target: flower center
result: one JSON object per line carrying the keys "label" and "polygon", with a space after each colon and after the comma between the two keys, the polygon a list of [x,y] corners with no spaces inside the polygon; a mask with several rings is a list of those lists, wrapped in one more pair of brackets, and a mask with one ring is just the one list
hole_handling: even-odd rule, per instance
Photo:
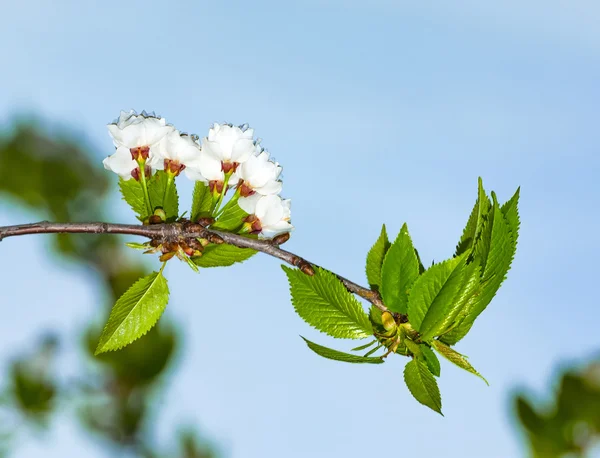
{"label": "flower center", "polygon": [[240,197],[247,197],[252,195],[256,193],[255,192],[254,190],[248,183],[244,181],[239,186]]}
{"label": "flower center", "polygon": [[183,164],[180,164],[178,160],[165,159],[164,162],[164,169],[165,171],[170,173],[175,176],[177,176],[187,167]]}
{"label": "flower center", "polygon": [[149,155],[149,146],[140,146],[142,147],[138,147],[130,148],[130,152],[133,160],[138,161],[142,160],[144,161],[148,159]]}
{"label": "flower center", "polygon": [[223,161],[221,163],[221,167],[222,171],[226,174],[231,172],[235,172],[239,164],[240,163],[235,162]]}
{"label": "flower center", "polygon": [[257,234],[261,232],[262,230],[262,226],[260,220],[254,215],[249,215],[244,219],[245,225],[249,228],[249,232],[252,234]]}

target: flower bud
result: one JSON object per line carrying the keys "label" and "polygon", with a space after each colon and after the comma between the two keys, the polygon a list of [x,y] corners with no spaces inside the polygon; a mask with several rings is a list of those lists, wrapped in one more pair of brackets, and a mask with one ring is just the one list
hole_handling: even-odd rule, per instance
{"label": "flower bud", "polygon": [[159,207],[157,207],[154,211],[154,215],[159,217],[163,223],[164,222],[165,222],[167,218],[166,212],[165,212],[163,208]]}
{"label": "flower bud", "polygon": [[196,222],[201,225],[205,227],[206,227],[214,223],[215,221],[216,220],[212,217],[199,217]]}
{"label": "flower bud", "polygon": [[290,237],[290,233],[288,232],[287,232],[279,234],[272,239],[272,244],[278,246],[288,241]]}
{"label": "flower bud", "polygon": [[176,252],[172,251],[170,252],[165,253],[159,257],[159,259],[161,262],[165,262],[169,260],[175,256]]}
{"label": "flower bud", "polygon": [[397,326],[393,316],[391,313],[386,311],[385,313],[384,311],[381,317],[383,326],[386,331],[390,331],[394,330]]}

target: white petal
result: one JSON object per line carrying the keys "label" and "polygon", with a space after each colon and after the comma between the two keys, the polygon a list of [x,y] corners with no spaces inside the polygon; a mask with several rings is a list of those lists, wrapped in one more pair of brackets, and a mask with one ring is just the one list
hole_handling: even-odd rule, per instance
{"label": "white petal", "polygon": [[198,160],[190,164],[192,168],[196,168],[206,180],[213,181],[224,181],[224,174],[221,168],[221,162],[208,155],[202,154]]}
{"label": "white petal", "polygon": [[214,159],[219,161],[223,161],[224,159],[220,144],[216,142],[211,141],[206,138],[202,139],[202,150],[205,155],[209,155]]}
{"label": "white petal", "polygon": [[280,197],[275,195],[270,195],[266,196],[261,196],[256,206],[255,215],[260,219],[262,227],[270,226],[277,223],[284,217],[284,213]]}
{"label": "white petal", "polygon": [[268,181],[264,186],[253,188],[257,193],[263,195],[271,195],[280,193],[282,189],[282,181]]}
{"label": "white petal", "polygon": [[242,163],[248,160],[253,154],[255,150],[255,146],[252,140],[242,138],[236,141],[232,146],[231,154],[230,158],[232,162]]}
{"label": "white petal", "polygon": [[240,208],[250,215],[255,214],[258,201],[261,199],[261,196],[257,194],[254,194],[248,197],[240,197],[238,201]]}
{"label": "white petal", "polygon": [[119,147],[114,154],[104,159],[103,162],[105,169],[110,170],[116,173],[126,180],[131,178],[131,173],[138,165],[132,158],[129,149],[125,147]]}
{"label": "white petal", "polygon": [[281,221],[276,224],[271,226],[263,227],[261,233],[259,234],[259,238],[271,238],[279,234],[292,231],[295,228],[289,222],[285,221]]}

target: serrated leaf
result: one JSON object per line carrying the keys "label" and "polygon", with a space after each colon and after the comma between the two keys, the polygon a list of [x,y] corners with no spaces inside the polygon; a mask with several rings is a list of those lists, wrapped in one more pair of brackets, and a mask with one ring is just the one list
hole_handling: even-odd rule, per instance
{"label": "serrated leaf", "polygon": [[419,277],[412,287],[408,303],[408,318],[413,328],[423,334],[430,331],[437,322],[438,317],[443,316],[444,311],[451,307],[458,293],[463,280],[462,276],[458,271],[455,275],[455,270],[460,266],[464,266],[464,254],[457,257],[432,266]]}
{"label": "serrated leaf", "polygon": [[226,244],[215,245],[217,244],[209,244],[204,250],[202,256],[195,257],[191,260],[198,266],[203,268],[229,266],[233,265],[235,263],[240,263],[248,259],[258,252],[248,248],[240,248]]}
{"label": "serrated leaf", "polygon": [[491,202],[484,190],[481,177],[478,178],[478,197],[469,218],[460,240],[456,248],[455,257],[471,250],[481,230],[484,219],[491,209]]}
{"label": "serrated leaf", "polygon": [[155,273],[140,279],[124,293],[114,306],[107,323],[100,338],[100,342],[96,351],[98,353],[123,347],[144,334],[151,328],[161,315],[168,300],[168,289],[166,280],[161,273]]}
{"label": "serrated leaf", "polygon": [[489,384],[485,378],[473,368],[464,355],[457,352],[450,347],[438,340],[433,340],[432,344],[436,351],[445,358],[454,364],[471,373],[479,377],[489,386]]}
{"label": "serrated leaf", "polygon": [[404,373],[404,380],[409,390],[415,399],[422,404],[443,415],[441,409],[441,396],[437,384],[433,375],[429,370],[426,364],[417,359],[414,359],[405,366]]}
{"label": "serrated leaf", "polygon": [[518,235],[519,219],[515,201],[515,208],[511,209],[512,205],[506,208],[513,227],[510,227],[507,219],[499,207],[494,195],[493,213],[483,229],[482,237],[483,247],[479,248],[479,241],[476,245],[474,252],[477,256],[486,256],[486,262],[480,283],[473,296],[467,303],[457,320],[458,324],[455,329],[441,337],[442,342],[451,345],[455,344],[467,334],[475,320],[492,300],[505,278],[510,267],[515,254]]}
{"label": "serrated leaf", "polygon": [[396,239],[387,252],[384,259],[381,274],[381,294],[385,304],[389,310],[395,312],[403,314],[407,314],[408,295],[408,291],[411,287],[419,275],[419,262],[412,242],[410,238],[406,224],[404,224]]}
{"label": "serrated leaf", "polygon": [[520,186],[511,198],[511,199],[504,203],[501,208],[502,213],[505,217],[514,240],[516,245],[518,235],[519,228],[520,226],[520,222],[518,210],[518,203],[520,195]]}
{"label": "serrated leaf", "polygon": [[119,186],[123,200],[126,201],[140,220],[144,220],[148,216],[145,202],[144,193],[140,183],[134,179],[125,180],[121,177],[119,181]]}
{"label": "serrated leaf", "polygon": [[227,207],[224,212],[210,228],[231,232],[236,232],[242,227],[243,221],[248,215],[245,211],[241,209],[237,202],[236,203]]}
{"label": "serrated leaf", "polygon": [[193,197],[191,212],[191,221],[197,221],[199,217],[204,216],[210,216],[210,212],[212,201],[212,196],[209,187],[204,183],[200,181],[197,181],[194,186]]}
{"label": "serrated leaf", "polygon": [[386,253],[391,245],[388,239],[385,225],[383,224],[380,235],[377,240],[368,253],[366,263],[366,272],[368,283],[372,289],[379,291],[381,284],[381,272],[384,258]]}
{"label": "serrated leaf", "polygon": [[421,344],[421,352],[429,370],[434,376],[439,377],[441,373],[441,368],[439,360],[435,354],[428,345]]}
{"label": "serrated leaf", "polygon": [[421,325],[421,336],[422,340],[427,341],[436,336],[441,335],[453,327],[461,315],[469,306],[469,301],[471,301],[476,293],[480,283],[481,271],[478,260],[466,265],[466,253],[459,256],[462,260],[448,278],[445,284],[436,299],[431,305]]}
{"label": "serrated leaf", "polygon": [[341,338],[359,339],[367,337],[373,334],[372,328],[367,315],[361,305],[353,295],[347,291],[338,278],[332,273],[321,268],[316,268],[313,276],[307,275],[297,269],[293,269],[286,266],[282,267],[289,280],[293,306],[298,314],[309,324],[317,329],[334,337]]}
{"label": "serrated leaf", "polygon": [[312,342],[301,336],[311,350],[323,357],[329,359],[351,363],[380,364],[384,362],[380,357],[366,357],[349,354],[325,347]]}
{"label": "serrated leaf", "polygon": [[167,187],[169,178],[167,173],[159,170],[152,176],[148,182],[148,192],[153,210],[160,206],[165,211],[167,218],[167,222],[172,222],[176,220],[179,215],[178,198],[176,186],[174,180],[168,188]]}
{"label": "serrated leaf", "polygon": [[138,280],[118,299],[111,312],[108,321],[103,330],[95,354],[122,348],[142,336],[154,326],[164,311],[168,301],[169,293],[167,281],[160,270]]}

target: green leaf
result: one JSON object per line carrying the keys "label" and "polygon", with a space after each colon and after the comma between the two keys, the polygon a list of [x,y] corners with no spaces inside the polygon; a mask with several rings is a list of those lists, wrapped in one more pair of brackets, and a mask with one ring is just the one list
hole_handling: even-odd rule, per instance
{"label": "green leaf", "polygon": [[429,370],[426,364],[418,359],[414,359],[405,366],[404,375],[405,382],[409,390],[416,400],[422,404],[443,415],[441,411],[441,396],[437,384],[433,375]]}
{"label": "green leaf", "polygon": [[441,369],[439,360],[435,354],[428,345],[421,344],[421,351],[424,359],[430,372],[435,376],[439,377],[441,373]]}
{"label": "green leaf", "polygon": [[403,314],[407,314],[408,295],[408,291],[419,275],[419,262],[413,245],[408,232],[407,226],[405,223],[396,239],[385,255],[381,275],[381,294],[385,303],[389,310],[395,312]]}
{"label": "green leaf", "polygon": [[473,368],[464,355],[457,352],[450,347],[438,340],[433,340],[432,344],[436,351],[445,358],[454,364],[471,373],[479,377],[489,386],[489,384],[485,378]]}
{"label": "green leaf", "polygon": [[384,362],[380,357],[366,357],[349,354],[325,347],[312,342],[301,336],[308,346],[309,348],[322,357],[334,360],[352,363],[380,364]]}
{"label": "green leaf", "polygon": [[366,263],[366,273],[369,285],[373,289],[379,291],[381,284],[381,273],[384,257],[390,246],[385,225],[383,225],[379,237],[368,253]]}
{"label": "green leaf", "polygon": [[126,242],[125,245],[130,248],[140,250],[147,250],[151,248],[151,246],[147,243],[130,242]]}
{"label": "green leaf", "polygon": [[518,237],[518,233],[520,225],[518,210],[518,203],[520,195],[520,186],[510,200],[506,202],[502,205],[501,210],[508,224],[515,243],[516,244]]}
{"label": "green leaf", "polygon": [[248,215],[237,203],[234,204],[227,207],[224,212],[218,219],[210,228],[220,230],[231,232],[236,232],[242,227],[243,221]]}
{"label": "green leaf", "polygon": [[238,262],[242,262],[248,259],[258,252],[248,248],[240,248],[226,244],[215,245],[217,244],[209,244],[204,250],[202,256],[193,257],[192,260],[198,266],[203,268],[214,267],[230,266]]}
{"label": "green leaf", "polygon": [[119,186],[123,199],[127,202],[139,219],[143,221],[148,216],[142,187],[140,183],[134,179],[125,180],[120,177]]}
{"label": "green leaf", "polygon": [[111,312],[100,338],[95,354],[122,348],[142,336],[152,328],[161,316],[168,302],[169,292],[167,282],[163,275],[162,268],[160,272],[154,272],[148,276],[141,278],[135,283],[118,299]]}
{"label": "green leaf", "polygon": [[202,217],[210,216],[210,210],[212,202],[212,196],[209,187],[204,183],[200,181],[197,181],[194,186],[192,206],[191,213],[191,221],[197,221],[199,217],[204,216]]}
{"label": "green leaf", "polygon": [[173,222],[178,218],[179,214],[177,189],[174,180],[167,188],[169,177],[167,173],[159,170],[151,177],[148,183],[148,192],[153,210],[160,206],[165,211],[167,218],[167,222]]}
{"label": "green leaf", "polygon": [[408,318],[413,328],[423,334],[431,332],[438,320],[444,317],[444,313],[451,307],[463,282],[463,276],[460,272],[464,264],[464,255],[457,257],[432,266],[420,276],[412,287],[408,305]]}
{"label": "green leaf", "polygon": [[[518,198],[518,193],[510,205],[506,206],[507,218],[499,207],[494,193],[493,195],[494,203],[493,210],[482,232],[481,240],[476,245],[474,251],[475,255],[480,258],[486,257],[486,261],[479,287],[476,290],[459,315],[456,328],[443,336],[441,340],[447,344],[452,345],[456,343],[466,335],[472,326],[475,320],[491,301],[506,277],[516,251],[519,223],[518,211],[516,207]],[[508,217],[511,221],[509,225]]]}
{"label": "green leaf", "polygon": [[478,197],[469,218],[460,240],[456,248],[455,257],[469,251],[473,248],[475,241],[481,231],[484,219],[491,209],[491,202],[484,190],[481,177],[478,180]]}
{"label": "green leaf", "polygon": [[183,258],[182,258],[191,269],[195,272],[199,272],[199,268],[198,267],[195,263],[193,259],[187,256],[183,256]]}
{"label": "green leaf", "polygon": [[453,327],[459,319],[460,314],[464,312],[469,306],[469,301],[472,300],[479,286],[481,275],[481,271],[478,260],[466,265],[466,253],[454,259],[463,259],[449,276],[438,295],[432,303],[421,325],[421,336],[422,340],[427,341],[436,336],[441,335]]}
{"label": "green leaf", "polygon": [[375,340],[372,341],[364,345],[351,349],[351,351],[360,351],[368,348],[378,342]]}
{"label": "green leaf", "polygon": [[339,338],[361,339],[373,334],[372,328],[367,315],[361,305],[353,295],[347,291],[338,278],[332,273],[321,268],[316,268],[314,277],[307,275],[297,269],[293,269],[286,266],[281,266],[289,279],[293,305],[296,311],[306,322],[320,331]]}

